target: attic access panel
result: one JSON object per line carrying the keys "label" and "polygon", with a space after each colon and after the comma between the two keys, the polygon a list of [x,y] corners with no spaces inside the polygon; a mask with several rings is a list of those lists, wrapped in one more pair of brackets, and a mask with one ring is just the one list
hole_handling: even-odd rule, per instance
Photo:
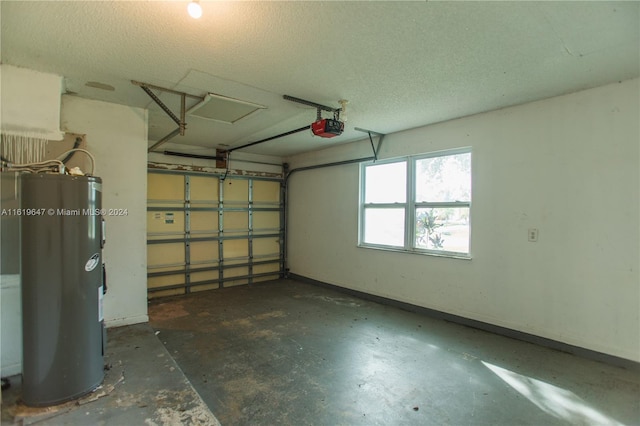
{"label": "attic access panel", "polygon": [[201,102],[192,107],[188,112],[189,115],[209,120],[216,121],[228,124],[232,124],[262,109],[266,109],[266,106],[261,105],[224,96],[211,93],[208,93]]}

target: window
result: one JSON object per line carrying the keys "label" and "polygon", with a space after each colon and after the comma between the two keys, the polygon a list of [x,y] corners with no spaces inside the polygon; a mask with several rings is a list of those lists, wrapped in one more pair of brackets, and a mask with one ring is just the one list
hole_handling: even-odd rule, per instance
{"label": "window", "polygon": [[359,246],[459,257],[469,257],[470,249],[471,167],[471,152],[469,148],[441,152],[373,163],[365,163],[361,165],[360,225]]}

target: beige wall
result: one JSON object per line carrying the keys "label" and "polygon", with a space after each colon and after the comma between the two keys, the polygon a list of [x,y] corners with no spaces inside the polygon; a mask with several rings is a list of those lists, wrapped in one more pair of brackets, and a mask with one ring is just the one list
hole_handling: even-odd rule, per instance
{"label": "beige wall", "polygon": [[[467,146],[472,146],[473,187],[471,260],[462,260],[357,248],[359,172],[357,164],[297,173],[289,181],[289,265],[291,272],[321,281],[526,332],[640,362],[640,245],[639,82],[635,79],[590,90],[393,134],[385,138],[380,157],[387,158]],[[368,141],[363,141],[288,159],[293,167],[372,155]],[[527,242],[527,228],[539,228],[538,243]]]}

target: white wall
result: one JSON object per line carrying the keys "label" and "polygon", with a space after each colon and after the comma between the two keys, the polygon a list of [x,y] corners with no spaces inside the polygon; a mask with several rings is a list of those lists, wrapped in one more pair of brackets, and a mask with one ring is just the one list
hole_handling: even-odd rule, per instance
{"label": "white wall", "polygon": [[[381,157],[387,158],[467,146],[473,147],[472,261],[357,248],[359,169],[356,164],[296,173],[289,180],[289,265],[291,272],[321,281],[529,333],[635,361],[640,361],[640,177],[639,80],[633,80],[389,135],[384,140]],[[288,159],[293,167],[371,155],[368,140]],[[527,228],[539,228],[538,243],[527,242]]]}
{"label": "white wall", "polygon": [[22,370],[22,315],[20,278],[19,274],[8,275],[7,273],[0,276],[0,376],[5,377],[19,374]]}
{"label": "white wall", "polygon": [[106,244],[104,250],[104,259],[106,263],[108,289],[104,303],[105,321],[108,326],[118,326],[147,321],[146,274],[146,210],[147,110],[63,95],[62,99],[61,126],[63,131],[86,134],[87,148],[96,158],[97,164],[95,174],[103,179],[103,209],[127,209],[127,216],[106,216]]}

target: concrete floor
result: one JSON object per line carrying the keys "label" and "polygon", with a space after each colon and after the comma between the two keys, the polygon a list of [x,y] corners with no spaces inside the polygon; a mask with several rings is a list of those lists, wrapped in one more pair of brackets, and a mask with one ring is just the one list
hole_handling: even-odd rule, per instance
{"label": "concrete floor", "polygon": [[2,393],[2,425],[98,425],[129,426],[138,425],[157,426],[192,425],[215,426],[220,424],[195,391],[175,362],[160,342],[148,323],[108,330],[108,346],[104,362],[111,367],[106,371],[103,385],[95,391],[79,399],[55,406],[42,408],[28,408],[19,402],[21,393],[20,376],[11,377],[11,387]]}
{"label": "concrete floor", "polygon": [[424,425],[431,424],[472,425],[640,424],[640,375],[637,370],[631,371],[538,346],[349,296],[336,291],[290,280],[231,288],[154,301],[149,306],[152,327],[204,401],[223,425]]}

